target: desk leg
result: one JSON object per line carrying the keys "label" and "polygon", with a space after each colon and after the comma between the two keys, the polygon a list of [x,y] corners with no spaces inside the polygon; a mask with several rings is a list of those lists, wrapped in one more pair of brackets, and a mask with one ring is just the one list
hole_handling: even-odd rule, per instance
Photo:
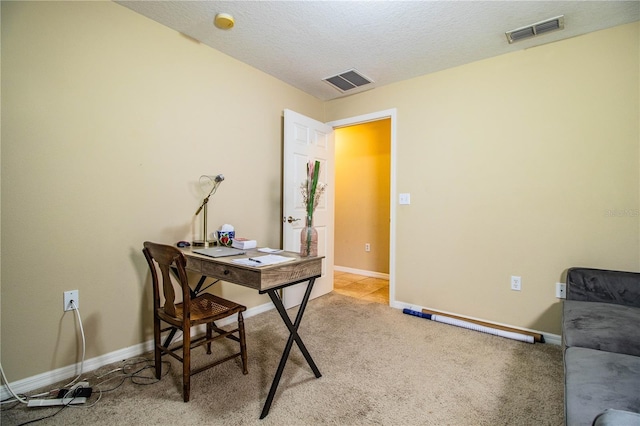
{"label": "desk leg", "polygon": [[321,377],[321,374],[299,335],[298,334],[298,329],[312,290],[315,278],[309,280],[303,299],[301,303],[294,323],[292,323],[276,290],[268,290],[267,292],[279,313],[282,319],[289,330],[290,334],[275,375],[266,401],[261,414],[260,419],[265,418],[268,414],[283,371],[289,356],[294,341],[295,341],[308,363],[317,378]]}

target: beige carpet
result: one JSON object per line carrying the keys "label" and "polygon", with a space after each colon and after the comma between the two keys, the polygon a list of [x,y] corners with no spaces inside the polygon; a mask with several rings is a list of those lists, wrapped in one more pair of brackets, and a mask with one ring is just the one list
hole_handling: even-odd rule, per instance
{"label": "beige carpet", "polygon": [[[405,315],[400,310],[332,293],[310,302],[299,332],[323,376],[316,380],[295,344],[268,416],[262,421],[259,416],[287,336],[286,328],[275,310],[246,319],[250,374],[244,376],[234,360],[192,377],[191,402],[182,403],[180,363],[171,360],[172,367],[160,382],[145,386],[126,381],[114,391],[104,393],[94,406],[87,408],[65,408],[53,417],[36,423],[42,425],[110,425],[123,424],[140,425],[173,424],[196,425],[306,425],[321,424],[346,425],[563,425],[563,376],[561,347],[545,344],[528,344]],[[61,408],[28,408],[22,405],[11,407],[4,405],[0,419],[3,426],[14,425],[53,414]],[[84,375],[93,387],[110,376],[115,378],[99,387],[106,390],[116,386],[121,380],[121,371],[100,379],[96,377],[124,364],[118,363]],[[193,356],[196,361],[207,357],[201,347]],[[94,393],[89,402],[97,400]],[[151,369],[143,373],[151,376]]]}

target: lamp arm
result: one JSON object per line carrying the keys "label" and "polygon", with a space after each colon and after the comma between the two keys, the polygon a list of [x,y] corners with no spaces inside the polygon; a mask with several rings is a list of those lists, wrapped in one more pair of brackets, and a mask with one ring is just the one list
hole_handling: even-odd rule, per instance
{"label": "lamp arm", "polygon": [[196,216],[200,213],[204,206],[208,203],[209,199],[215,192],[220,184],[220,181],[216,181],[208,195],[205,197],[202,203],[196,212],[195,215]]}
{"label": "lamp arm", "polygon": [[199,215],[199,214],[203,208],[208,202],[209,200],[209,196],[207,196],[203,201],[203,202],[198,209],[195,214],[195,216]]}

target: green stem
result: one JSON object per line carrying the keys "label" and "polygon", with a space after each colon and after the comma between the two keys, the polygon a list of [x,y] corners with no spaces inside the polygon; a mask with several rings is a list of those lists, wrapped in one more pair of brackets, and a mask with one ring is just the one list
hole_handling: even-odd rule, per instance
{"label": "green stem", "polygon": [[320,162],[315,160],[313,179],[312,178],[311,189],[308,201],[307,212],[308,216],[312,216],[315,208],[315,196],[318,179],[320,166]]}

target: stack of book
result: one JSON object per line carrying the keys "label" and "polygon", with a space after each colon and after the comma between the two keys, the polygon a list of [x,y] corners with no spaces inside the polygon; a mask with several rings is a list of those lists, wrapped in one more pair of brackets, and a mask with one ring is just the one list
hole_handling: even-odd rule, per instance
{"label": "stack of book", "polygon": [[256,248],[257,246],[257,241],[239,237],[232,240],[232,247],[243,250]]}

